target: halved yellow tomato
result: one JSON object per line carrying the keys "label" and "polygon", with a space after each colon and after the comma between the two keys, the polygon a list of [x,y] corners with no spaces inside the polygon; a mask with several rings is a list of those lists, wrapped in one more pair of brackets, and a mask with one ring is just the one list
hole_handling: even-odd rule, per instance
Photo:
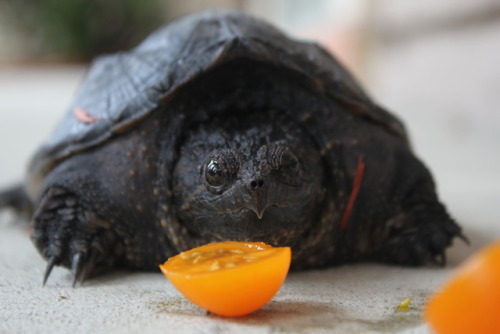
{"label": "halved yellow tomato", "polygon": [[204,245],[179,254],[169,259],[159,267],[163,273],[184,296],[195,304],[213,313],[224,316],[233,317],[248,314],[262,307],[276,294],[282,285],[288,273],[291,261],[291,251],[289,247],[273,247],[261,242],[240,242],[229,241]]}
{"label": "halved yellow tomato", "polygon": [[492,334],[500,334],[500,240],[475,254],[459,267],[447,283],[431,297],[425,311],[425,317],[436,334],[467,334],[471,333]]}

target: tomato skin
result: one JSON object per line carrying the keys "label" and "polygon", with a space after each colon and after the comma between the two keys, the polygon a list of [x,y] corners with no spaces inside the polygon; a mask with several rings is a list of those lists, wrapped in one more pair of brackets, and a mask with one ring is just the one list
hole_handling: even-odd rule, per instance
{"label": "tomato skin", "polygon": [[[257,310],[269,301],[278,291],[285,280],[288,272],[291,260],[291,251],[289,247],[276,248],[260,243],[222,242],[199,247],[184,253],[191,254],[198,252],[217,252],[217,249],[235,249],[246,253],[227,256],[220,261],[237,263],[234,267],[211,270],[208,264],[201,263],[196,265],[187,263],[180,255],[171,258],[160,267],[162,271],[176,288],[188,299],[197,305],[215,314],[230,317],[245,315]],[[256,258],[251,262],[243,261],[245,257]]]}
{"label": "tomato skin", "polygon": [[491,334],[500,334],[500,240],[475,254],[459,267],[448,283],[431,297],[425,311],[425,317],[436,334],[468,334],[472,333]]}

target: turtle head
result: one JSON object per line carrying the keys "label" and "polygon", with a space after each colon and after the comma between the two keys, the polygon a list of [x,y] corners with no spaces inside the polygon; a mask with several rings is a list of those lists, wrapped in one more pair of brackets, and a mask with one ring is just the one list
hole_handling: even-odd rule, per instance
{"label": "turtle head", "polygon": [[174,171],[174,191],[177,213],[182,222],[191,232],[200,236],[204,242],[227,240],[263,241],[276,245],[291,245],[311,227],[319,217],[321,204],[324,196],[323,172],[319,153],[312,141],[298,126],[278,122],[271,124],[267,122],[254,120],[248,121],[226,124],[225,128],[214,124],[201,126],[192,131],[180,151],[180,156]]}
{"label": "turtle head", "polygon": [[251,217],[254,213],[257,220],[262,220],[267,210],[274,207],[279,208],[297,207],[304,201],[303,195],[311,193],[311,187],[314,183],[308,182],[301,163],[291,147],[283,142],[277,142],[262,146],[251,156],[246,157],[238,151],[228,149],[216,150],[210,153],[201,168],[201,181],[204,185],[206,192],[213,194],[211,204],[229,214],[241,211],[249,211]]}

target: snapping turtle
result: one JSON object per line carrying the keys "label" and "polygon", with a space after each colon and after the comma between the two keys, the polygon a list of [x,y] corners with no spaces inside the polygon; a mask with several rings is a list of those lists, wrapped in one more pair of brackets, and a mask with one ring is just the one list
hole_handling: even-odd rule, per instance
{"label": "snapping turtle", "polygon": [[445,250],[462,231],[438,200],[430,173],[412,152],[402,123],[371,100],[348,72],[330,55],[317,45],[293,40],[266,23],[236,12],[205,12],[180,19],[155,32],[132,51],[97,58],[62,122],[33,158],[23,196],[19,187],[1,195],[2,204],[33,205],[33,242],[48,263],[44,278],[44,284],[55,264],[71,268],[76,282],[109,268],[152,269],[168,257],[198,245],[222,240],[259,241],[294,248],[292,268],[301,269],[365,260],[407,265],[444,262]]}

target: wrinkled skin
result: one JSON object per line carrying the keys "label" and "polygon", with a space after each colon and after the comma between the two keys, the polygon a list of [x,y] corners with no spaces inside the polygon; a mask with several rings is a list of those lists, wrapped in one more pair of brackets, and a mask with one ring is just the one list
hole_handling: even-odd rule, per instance
{"label": "wrinkled skin", "polygon": [[299,237],[308,232],[307,226],[312,226],[318,215],[304,213],[318,213],[324,200],[326,190],[323,185],[323,172],[319,152],[311,140],[298,127],[271,113],[275,122],[267,122],[268,113],[263,114],[253,114],[257,120],[241,118],[220,121],[201,126],[193,130],[183,146],[174,173],[174,193],[177,199],[176,208],[180,219],[188,229],[199,234],[207,241],[230,240],[246,241],[259,240],[276,245],[298,246]]}
{"label": "wrinkled skin", "polygon": [[[243,55],[237,50],[232,57],[219,59],[210,69],[196,76],[162,99],[147,113],[104,134],[97,132],[100,125],[107,126],[105,116],[94,117],[102,103],[82,115],[69,114],[64,122],[81,122],[75,128],[87,129],[81,136],[68,132],[66,141],[59,129],[53,145],[35,156],[27,187],[20,187],[0,194],[0,206],[11,206],[33,212],[33,242],[47,262],[44,284],[55,264],[72,269],[75,283],[115,267],[154,270],[171,255],[208,242],[227,240],[263,241],[275,246],[291,246],[293,251],[292,268],[297,269],[320,267],[355,261],[378,261],[403,265],[444,264],[445,250],[456,236],[461,237],[461,230],[438,200],[431,175],[422,163],[413,155],[400,122],[354,89],[350,77],[333,83],[320,70],[314,79],[296,69]],[[270,39],[284,38],[268,28],[237,13],[207,15],[234,26],[249,24],[269,32]],[[94,102],[93,96],[85,96],[89,83],[79,96]],[[188,19],[188,23],[206,20],[204,15]],[[191,40],[188,47],[199,47]]]}

